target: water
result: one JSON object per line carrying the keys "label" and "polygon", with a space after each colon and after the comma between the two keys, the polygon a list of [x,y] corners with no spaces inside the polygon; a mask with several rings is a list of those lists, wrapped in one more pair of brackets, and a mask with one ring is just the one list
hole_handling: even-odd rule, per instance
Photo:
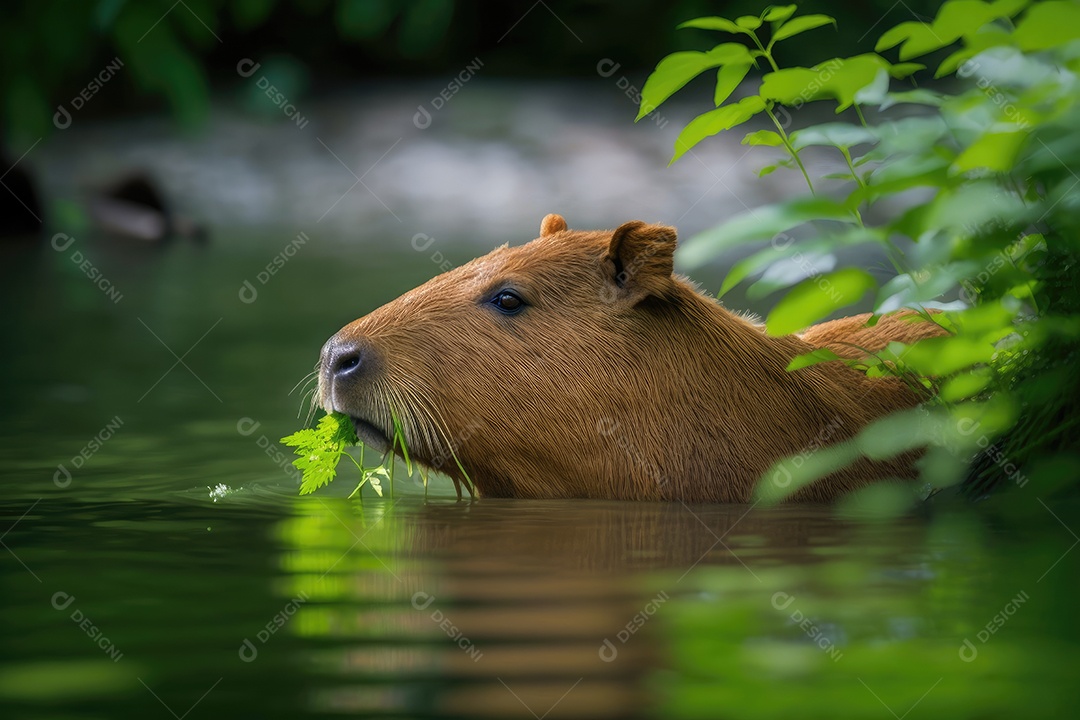
{"label": "water", "polygon": [[[431,263],[408,248],[344,254],[313,242],[264,284],[256,275],[294,235],[281,231],[253,238],[232,232],[204,247],[133,248],[84,233],[66,250],[5,248],[2,260],[4,416],[0,420],[0,492],[5,651],[0,659],[0,705],[10,718],[214,717],[834,717],[1071,717],[1078,703],[1075,679],[1076,514],[1052,502],[1034,508],[1024,530],[949,511],[881,524],[815,507],[762,508],[607,502],[455,502],[448,480],[434,483],[427,497],[416,482],[399,481],[394,499],[357,504],[344,498],[353,487],[343,479],[315,497],[302,497],[276,440],[300,426],[301,399],[288,391],[314,363],[319,345],[341,325],[435,273]],[[115,303],[71,259],[80,250],[123,297]],[[245,279],[259,290],[254,303],[239,299]],[[455,263],[473,251],[448,243]]]}

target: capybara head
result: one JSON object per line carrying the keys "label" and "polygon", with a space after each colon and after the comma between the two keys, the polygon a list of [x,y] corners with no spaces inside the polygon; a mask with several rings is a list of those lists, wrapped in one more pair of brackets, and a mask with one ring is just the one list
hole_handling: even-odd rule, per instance
{"label": "capybara head", "polygon": [[[570,231],[560,215],[546,216],[538,239],[518,247],[504,247],[441,275],[342,328],[322,348],[319,392],[323,408],[352,416],[362,442],[386,452],[398,426],[413,457],[459,481],[469,477],[480,495],[510,497],[581,497],[746,501],[757,478],[777,459],[819,440],[822,427],[834,427],[830,440],[849,436],[882,411],[875,397],[838,410],[832,405],[864,392],[865,377],[844,366],[786,373],[790,358],[811,348],[796,338],[766,338],[760,328],[728,312],[672,272],[676,230],[635,220],[612,231]],[[882,402],[889,409],[915,402],[903,388]]]}

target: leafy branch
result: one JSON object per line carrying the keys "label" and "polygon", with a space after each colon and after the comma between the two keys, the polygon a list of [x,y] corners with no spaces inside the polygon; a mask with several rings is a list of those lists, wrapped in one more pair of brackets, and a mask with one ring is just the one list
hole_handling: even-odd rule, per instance
{"label": "leafy branch", "polygon": [[[1080,453],[1080,443],[1064,397],[1080,396],[1080,382],[1065,369],[1080,350],[1080,228],[1073,208],[1080,206],[1080,193],[1072,169],[1080,165],[1074,127],[1080,119],[1080,61],[1074,47],[1080,39],[1080,3],[1058,0],[947,0],[931,22],[904,22],[881,35],[874,53],[827,60],[811,67],[780,68],[772,54],[776,43],[834,22],[825,15],[795,16],[795,6],[768,7],[759,16],[698,18],[678,26],[727,33],[737,37],[706,52],[679,52],[662,59],[644,85],[638,120],[706,70],[718,69],[712,109],[693,119],[677,136],[672,163],[705,139],[765,114],[773,127],[745,134],[743,145],[783,148],[786,158],[760,169],[759,177],[783,167],[799,169],[812,194],[756,208],[692,238],[680,248],[679,263],[691,269],[730,249],[769,240],[731,268],[718,294],[757,276],[746,292],[753,299],[786,289],[765,321],[773,336],[796,332],[871,295],[875,315],[912,307],[950,333],[907,346],[896,342],[860,366],[869,375],[896,375],[923,387],[938,387],[930,421],[898,438],[899,420],[887,419],[850,445],[850,458],[927,447],[924,482],[955,483],[968,471],[960,460],[996,437],[1004,445],[992,470],[1000,475],[1034,457],[1045,464],[1065,447]],[[789,131],[779,110],[830,101],[838,114],[852,108],[856,123],[830,122]],[[800,157],[808,146],[836,149],[843,170],[823,177],[842,183],[825,197]],[[927,68],[913,61],[948,47],[951,51],[933,72],[934,79],[956,74],[958,82],[944,88],[891,89],[892,81],[909,79]],[[855,248],[883,253],[898,274],[882,284],[862,268],[837,268],[840,254]],[[871,226],[862,210],[888,199],[890,219]],[[790,370],[836,359],[817,350],[795,361]],[[796,242],[787,232],[816,223],[812,236]],[[751,67],[765,65],[760,81],[748,80]],[[878,54],[896,49],[897,63]],[[808,472],[789,491],[816,477]],[[901,104],[909,107],[902,116],[889,111]],[[877,109],[870,124],[863,108]],[[957,430],[977,426],[977,434]]]}

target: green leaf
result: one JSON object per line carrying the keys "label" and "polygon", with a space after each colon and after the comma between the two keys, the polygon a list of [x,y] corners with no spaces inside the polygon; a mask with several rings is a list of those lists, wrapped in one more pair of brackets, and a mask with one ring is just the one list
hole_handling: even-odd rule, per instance
{"label": "green leaf", "polygon": [[767,267],[761,277],[746,289],[746,298],[751,301],[758,301],[779,290],[789,288],[810,277],[816,277],[835,268],[837,261],[836,255],[827,247],[819,250],[814,245],[822,246],[818,243],[800,243],[798,249],[784,253],[783,257],[776,260]]}
{"label": "green leaf", "polygon": [[964,47],[949,55],[939,66],[934,75],[936,79],[955,72],[963,63],[989,48],[1010,44],[1011,40],[1011,35],[1000,28],[988,27],[983,31],[965,39]]}
{"label": "green leaf", "polygon": [[945,102],[945,96],[938,92],[923,88],[918,88],[910,91],[887,93],[879,106],[881,110],[885,110],[895,105],[904,104],[916,104],[939,107]]}
{"label": "green leaf", "polygon": [[318,442],[315,429],[303,429],[280,439],[280,442],[287,446],[298,447],[309,447]]}
{"label": "green leaf", "polygon": [[721,296],[748,277],[768,269],[776,263],[789,258],[835,251],[840,248],[870,243],[880,243],[884,241],[881,232],[868,228],[853,227],[847,231],[834,234],[826,233],[812,239],[796,241],[785,233],[778,233],[768,247],[736,262],[726,276],[717,295]]}
{"label": "green leaf", "polygon": [[1012,35],[1013,41],[1017,43],[1021,50],[1032,52],[1058,47],[1080,37],[1080,6],[1074,2],[1060,1],[1037,2],[1027,12]]}
{"label": "green leaf", "polygon": [[1022,200],[1013,193],[1003,189],[993,177],[966,182],[954,189],[940,191],[932,201],[925,206],[927,213],[922,219],[922,225],[914,229],[918,234],[935,229],[951,230],[957,233],[970,235],[982,228],[1006,228],[1013,225],[1026,223],[1025,217],[1028,211]]}
{"label": "green leaf", "polygon": [[918,63],[898,63],[891,66],[888,71],[890,76],[896,79],[902,79],[908,77],[918,71],[926,68],[925,65]]}
{"label": "green leaf", "polygon": [[846,148],[868,143],[877,143],[878,135],[875,130],[847,123],[828,123],[808,127],[790,134],[790,141],[797,151],[809,146],[830,146]]}
{"label": "green leaf", "polygon": [[302,479],[299,494],[303,495],[312,493],[333,481],[335,477],[340,454],[320,453],[313,453],[297,460],[292,464],[302,471]]}
{"label": "green leaf", "polygon": [[816,197],[803,197],[772,205],[767,205],[740,214],[716,227],[695,235],[680,246],[677,257],[683,266],[689,268],[697,267],[711,260],[720,252],[751,242],[769,239],[791,228],[813,220],[842,220],[851,221],[852,215],[842,205],[828,198]]}
{"label": "green leaf", "polygon": [[977,368],[969,372],[956,375],[943,384],[938,394],[940,398],[946,402],[954,403],[974,397],[986,389],[993,380],[993,373],[987,368]]}
{"label": "green leaf", "polygon": [[922,117],[908,117],[895,120],[884,121],[874,129],[879,138],[879,146],[872,151],[879,156],[875,160],[886,160],[892,157],[903,157],[911,155],[925,154],[929,148],[945,144],[945,139],[951,137],[952,127],[938,114],[930,114]]}
{"label": "green leaf", "polygon": [[353,423],[349,417],[341,413],[330,413],[319,420],[317,432],[329,438],[329,442],[333,444],[350,445],[355,445],[359,443]]}
{"label": "green leaf", "polygon": [[785,458],[772,466],[759,481],[755,488],[754,495],[755,501],[767,505],[779,502],[801,488],[850,464],[858,457],[857,447],[852,443],[846,442],[817,447],[811,452],[800,452],[793,458]]}
{"label": "green leaf", "polygon": [[717,80],[714,96],[714,105],[719,108],[743,80],[751,67],[751,62],[742,63],[734,62],[721,66],[718,71]]}
{"label": "green leaf", "polygon": [[766,146],[773,147],[783,145],[783,139],[774,131],[762,129],[748,134],[743,139],[741,144],[752,146]]}
{"label": "green leaf", "polygon": [[746,15],[748,16],[742,16],[736,19],[736,25],[747,30],[755,30],[761,26],[762,22],[760,17]]}
{"label": "green leaf", "polygon": [[[998,18],[1011,17],[1026,5],[1026,0],[1008,0],[988,4],[980,0],[952,0],[944,3],[932,23],[904,22],[883,34],[874,49],[881,52],[902,43],[899,54],[901,60],[917,57],[940,49],[952,44],[962,37],[966,39],[975,37],[986,24]],[[1073,5],[1067,2],[1054,3],[1042,3],[1039,7],[1056,4]],[[1051,22],[1069,22],[1063,15]]]}
{"label": "green leaf", "polygon": [[331,413],[322,417],[314,429],[304,429],[283,438],[280,441],[287,446],[294,447],[298,457],[292,464],[302,471],[300,494],[309,494],[328,484],[335,478],[338,465],[346,447],[359,443],[351,418],[341,413]]}
{"label": "green leaf", "polygon": [[1031,4],[1032,0],[996,0],[990,3],[993,18],[1011,18],[1026,8]]}
{"label": "green leaf", "polygon": [[703,114],[691,121],[682,131],[675,142],[675,151],[669,165],[676,161],[703,139],[743,123],[765,108],[765,102],[758,96],[754,95],[743,99],[737,103],[725,106]]}
{"label": "green leaf", "polygon": [[943,377],[974,365],[988,363],[994,355],[995,350],[992,343],[984,340],[979,340],[960,335],[924,339],[909,347],[903,354],[904,362],[924,375]]}
{"label": "green leaf", "polygon": [[749,276],[759,272],[768,267],[779,259],[785,256],[785,249],[781,247],[769,247],[735,263],[728,272],[716,296],[721,297]]}
{"label": "green leaf", "polygon": [[365,472],[364,479],[381,498],[383,495],[383,491],[381,479],[385,479],[389,482],[389,474],[386,468],[380,466]]}
{"label": "green leaf", "polygon": [[915,187],[942,187],[948,183],[948,175],[949,159],[932,155],[915,155],[894,160],[872,171],[867,178],[868,187],[855,189],[849,198],[851,202],[858,203],[874,200],[883,196],[897,193]]}
{"label": "green leaf", "polygon": [[[859,105],[880,105],[884,100],[889,91],[890,83],[890,77],[889,72],[884,69],[878,69],[875,74],[871,82],[858,90],[852,97],[853,102]],[[840,108],[836,111],[840,113]]]}
{"label": "green leaf", "polygon": [[810,352],[799,355],[792,359],[786,369],[788,372],[825,362],[839,360],[840,356],[826,348],[820,348]]}
{"label": "green leaf", "polygon": [[899,55],[900,60],[906,60],[933,52],[951,44],[957,40],[958,36],[950,36],[945,40],[928,25],[920,23],[912,23],[917,26],[913,28],[900,50]]}
{"label": "green leaf", "polygon": [[876,82],[880,82],[879,74],[892,66],[877,54],[869,53],[850,58],[830,60],[810,68],[789,68],[766,74],[759,90],[763,98],[798,107],[806,102],[831,97],[838,101],[837,113],[849,107],[856,101],[859,93]]}
{"label": "green leaf", "polygon": [[835,19],[825,15],[813,14],[794,18],[782,24],[774,33],[769,45],[770,49],[777,42],[807,31],[829,24],[837,25]]}
{"label": "green leaf", "polygon": [[950,172],[960,173],[976,169],[985,169],[997,172],[1007,172],[1013,169],[1020,149],[1030,133],[1022,130],[1008,132],[997,132],[984,134],[964,151],[953,163]]}
{"label": "green leaf", "polygon": [[405,440],[404,430],[396,413],[393,416],[394,433],[393,442],[394,447],[400,447],[402,451],[403,457],[406,463],[407,472],[412,475],[412,465],[410,455]]}
{"label": "green leaf", "polygon": [[[764,74],[760,88],[760,93],[763,98],[776,101],[786,105],[792,105],[814,99],[817,92],[816,83],[820,86],[820,73],[817,68],[787,68]],[[830,62],[839,63],[839,60]]]}
{"label": "green leaf", "polygon": [[752,63],[752,59],[746,47],[738,43],[724,43],[707,52],[690,51],[674,53],[664,58],[647,79],[642,90],[639,112],[635,121],[639,120],[654,110],[674,93],[695,77],[706,70],[729,63]]}
{"label": "green leaf", "polygon": [[875,45],[875,51],[880,53],[893,47],[905,41],[917,28],[925,26],[925,23],[913,21],[907,21],[899,24],[888,30],[880,37]]}
{"label": "green leaf", "polygon": [[719,17],[703,17],[684,22],[678,25],[676,29],[682,29],[691,28],[722,31],[732,33],[741,33],[748,34],[747,31],[740,27],[734,21]]}
{"label": "green leaf", "polygon": [[976,33],[979,29],[994,17],[994,11],[990,5],[980,0],[951,0],[943,3],[931,25],[935,33],[945,38],[953,38],[942,43],[947,44],[962,36]]}
{"label": "green leaf", "polygon": [[767,8],[763,16],[763,20],[767,22],[773,22],[782,23],[792,16],[797,9],[797,5],[792,4],[784,6],[774,6]]}
{"label": "green leaf", "polygon": [[861,430],[854,440],[862,454],[873,459],[884,459],[912,449],[923,447],[938,440],[955,426],[943,411],[926,411],[918,407],[907,410],[899,411],[880,418]]}
{"label": "green leaf", "polygon": [[777,170],[780,166],[789,167],[792,165],[782,165],[781,163],[777,163],[764,166],[758,170],[757,174],[759,178],[764,177],[771,174]]}
{"label": "green leaf", "polygon": [[766,323],[767,333],[772,336],[782,336],[802,330],[841,308],[858,301],[871,289],[876,286],[876,282],[870,274],[858,268],[846,268],[805,280],[795,287],[777,304],[769,314]]}
{"label": "green leaf", "polygon": [[951,266],[941,266],[928,273],[903,273],[892,278],[881,287],[875,305],[875,312],[887,313],[906,307],[918,307],[935,300],[947,292],[955,288],[962,273],[960,268]]}

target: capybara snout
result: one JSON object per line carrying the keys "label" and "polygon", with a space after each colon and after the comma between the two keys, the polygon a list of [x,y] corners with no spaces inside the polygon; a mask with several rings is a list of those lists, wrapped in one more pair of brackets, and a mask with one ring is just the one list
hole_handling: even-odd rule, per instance
{"label": "capybara snout", "polygon": [[345,382],[350,382],[359,377],[369,364],[364,357],[363,347],[361,343],[344,338],[340,339],[336,336],[328,341],[322,351],[321,363],[326,369],[327,373],[331,378]]}
{"label": "capybara snout", "polygon": [[[870,421],[893,410],[914,405],[918,399],[898,380],[869,378],[839,363],[821,364],[790,373],[785,370],[792,357],[814,348],[797,337],[768,338],[758,326],[729,312],[673,272],[675,229],[633,221],[613,231],[571,231],[559,215],[544,217],[539,238],[518,247],[505,246],[435,278],[343,328],[322,347],[319,394],[324,408],[351,416],[363,441],[385,452],[397,429],[415,459],[460,481],[467,475],[480,495],[531,498],[589,497],[618,499],[747,502],[762,474],[781,457],[851,437]],[[796,500],[826,500],[880,476],[911,477],[911,456],[884,462],[864,461],[798,491]],[[819,333],[815,346],[839,339]],[[927,335],[941,330],[928,322]]]}

